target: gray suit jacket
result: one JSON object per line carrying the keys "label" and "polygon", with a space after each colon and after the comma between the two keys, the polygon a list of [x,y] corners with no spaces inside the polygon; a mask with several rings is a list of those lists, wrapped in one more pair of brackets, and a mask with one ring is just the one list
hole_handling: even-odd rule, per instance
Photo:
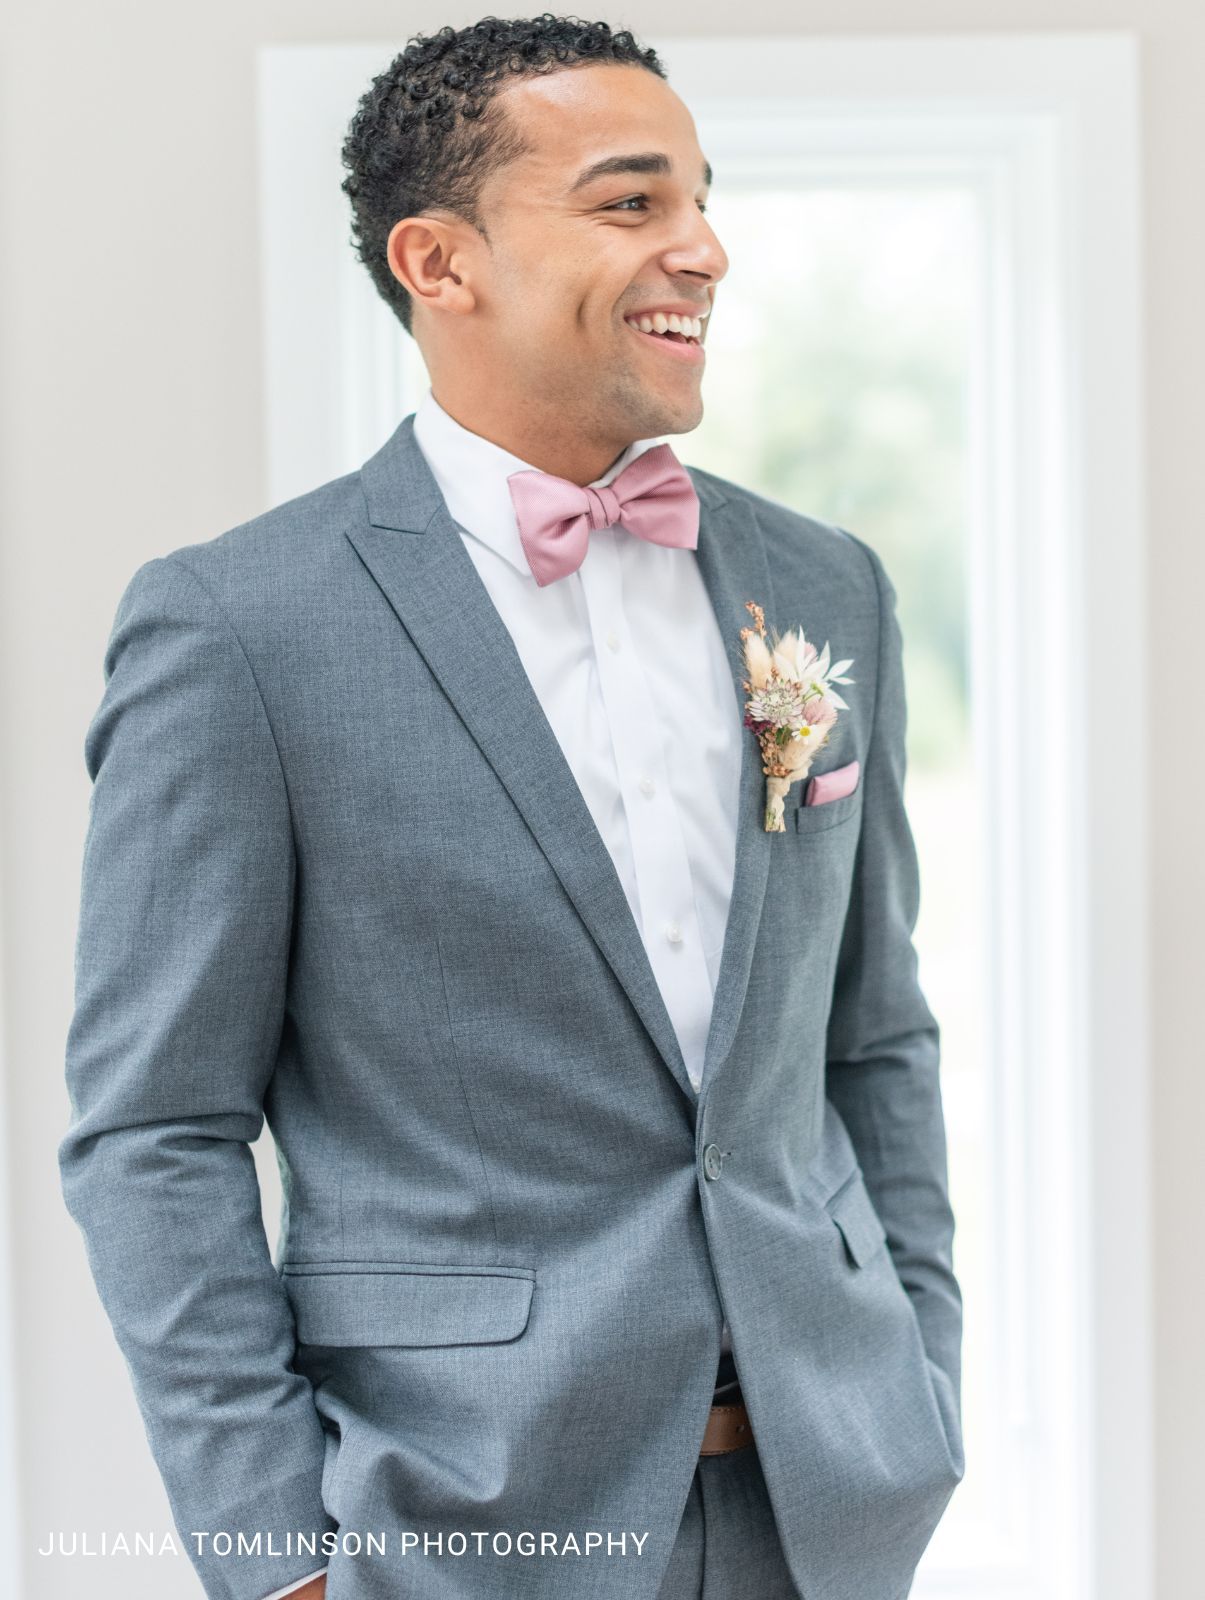
{"label": "gray suit jacket", "polygon": [[[73,1117],[59,1150],[62,1187],[130,1373],[174,1516],[210,1597],[252,1600],[318,1565],[307,1550],[274,1557],[296,1530],[386,1532],[386,1556],[333,1553],[331,1597],[655,1597],[697,1464],[726,1318],[789,1567],[807,1600],[899,1600],[964,1470],[960,1413],[961,1299],[953,1267],[937,1026],[916,979],[917,861],[903,803],[905,703],[894,589],[866,543],[698,469],[699,561],[740,688],[746,599],[855,662],[856,683],[817,771],[860,760],[859,787],[843,799],[807,807],[793,789],[783,835],[763,831],[764,781],[753,733],[745,741],[734,887],[702,1083],[697,1099],[610,857],[406,420],[365,466],[223,534],[140,565],[121,598],[105,660],[106,688],[84,744],[92,787],[67,1062]],[[251,1151],[266,1116],[278,1146],[286,1214],[275,1261],[265,1237]],[[591,1532],[645,1534],[640,1555],[521,1556],[518,1536]],[[510,1533],[466,1555],[435,1554],[435,1534]],[[221,1553],[241,1530],[260,1553]]]}

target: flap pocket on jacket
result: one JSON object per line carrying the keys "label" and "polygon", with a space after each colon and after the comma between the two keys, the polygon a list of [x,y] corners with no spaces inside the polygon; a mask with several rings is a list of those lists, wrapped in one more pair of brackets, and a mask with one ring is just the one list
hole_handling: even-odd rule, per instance
{"label": "flap pocket on jacket", "polygon": [[516,1338],[527,1326],[534,1287],[535,1269],[506,1266],[470,1268],[404,1263],[296,1263],[284,1263],[281,1275],[294,1311],[298,1343],[337,1346],[432,1346],[504,1342]]}
{"label": "flap pocket on jacket", "polygon": [[885,1229],[874,1207],[859,1168],[844,1186],[826,1201],[826,1206],[837,1225],[856,1265],[864,1266],[886,1241]]}

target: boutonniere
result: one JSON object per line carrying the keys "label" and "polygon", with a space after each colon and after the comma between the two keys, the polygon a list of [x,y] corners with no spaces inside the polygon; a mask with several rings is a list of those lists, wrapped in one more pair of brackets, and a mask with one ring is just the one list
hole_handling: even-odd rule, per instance
{"label": "boutonniere", "polygon": [[755,732],[760,746],[766,782],[765,831],[785,831],[784,799],[791,784],[806,777],[816,753],[825,745],[837,720],[837,710],[849,707],[831,685],[856,681],[842,675],[853,663],[852,658],[830,665],[829,644],[820,652],[804,637],[802,629],[777,635],[767,644],[763,608],[751,601],[745,603],[757,626],[740,629],[748,678],[742,681],[748,695],[743,724]]}

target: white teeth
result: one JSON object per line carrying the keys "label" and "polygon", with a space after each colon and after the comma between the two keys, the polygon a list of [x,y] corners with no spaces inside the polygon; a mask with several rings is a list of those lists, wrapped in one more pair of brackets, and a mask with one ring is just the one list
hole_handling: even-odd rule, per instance
{"label": "white teeth", "polygon": [[688,317],[672,313],[668,314],[658,311],[651,314],[626,318],[629,324],[643,332],[663,334],[669,331],[677,332],[686,337],[697,339],[702,337],[702,326],[706,316]]}

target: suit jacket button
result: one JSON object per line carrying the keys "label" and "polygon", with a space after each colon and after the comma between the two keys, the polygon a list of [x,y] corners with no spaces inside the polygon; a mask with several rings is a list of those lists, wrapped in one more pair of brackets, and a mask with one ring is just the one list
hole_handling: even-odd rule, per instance
{"label": "suit jacket button", "polygon": [[705,1147],[703,1162],[705,1177],[710,1180],[716,1180],[721,1173],[723,1154],[713,1142]]}

